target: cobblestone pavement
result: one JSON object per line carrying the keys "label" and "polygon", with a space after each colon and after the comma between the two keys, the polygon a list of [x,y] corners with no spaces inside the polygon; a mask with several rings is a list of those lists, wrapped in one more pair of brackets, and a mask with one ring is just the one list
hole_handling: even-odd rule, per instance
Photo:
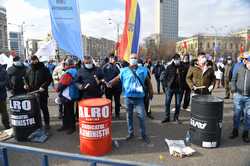
{"label": "cobblestone pavement", "polygon": [[[125,109],[122,109],[122,120],[115,120],[112,124],[112,133],[113,139],[119,140],[119,148],[113,148],[113,151],[104,157],[116,159],[136,161],[161,165],[172,166],[178,165],[183,166],[214,166],[250,166],[250,144],[243,143],[240,137],[234,140],[229,140],[228,137],[231,131],[232,123],[232,100],[225,100],[224,106],[223,129],[221,147],[214,149],[206,149],[193,145],[192,146],[197,152],[194,156],[182,159],[178,159],[174,158],[169,155],[168,148],[164,141],[165,138],[174,139],[184,139],[186,132],[189,127],[190,112],[182,111],[180,117],[182,124],[176,124],[172,122],[165,124],[161,124],[161,121],[164,117],[164,95],[155,95],[152,104],[152,111],[155,118],[154,120],[146,119],[146,125],[148,134],[151,140],[151,144],[148,145],[142,142],[139,137],[138,121],[135,116],[135,122],[136,138],[128,142],[123,139],[127,134]],[[67,135],[62,132],[57,132],[56,129],[60,127],[61,122],[57,117],[58,114],[57,107],[54,103],[55,94],[50,92],[49,106],[52,122],[51,136],[47,142],[43,144],[37,144],[28,142],[24,143],[17,142],[13,139],[7,141],[7,142],[19,144],[28,146],[74,153],[79,153],[79,136],[77,132],[72,135]],[[41,163],[38,157],[32,155],[18,154],[10,152],[10,166],[36,166]],[[56,165],[64,166],[68,165],[72,166],[85,165],[76,161],[64,161],[55,159],[50,161],[50,165]],[[224,93],[223,88],[215,91],[214,95],[223,97]],[[162,155],[161,160],[159,155]]]}

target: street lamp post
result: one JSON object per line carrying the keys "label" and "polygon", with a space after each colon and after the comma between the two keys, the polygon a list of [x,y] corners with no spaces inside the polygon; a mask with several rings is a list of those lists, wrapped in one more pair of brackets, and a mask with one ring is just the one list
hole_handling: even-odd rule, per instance
{"label": "street lamp post", "polygon": [[[27,25],[24,21],[20,24],[10,23],[7,24],[12,25],[19,27],[20,28],[19,32],[20,30],[20,37],[18,33],[17,39],[18,37],[18,43],[19,53],[19,57],[23,51],[25,58],[28,58],[26,57],[27,55],[27,54],[25,50],[24,37],[24,28],[25,24],[27,28],[27,26],[34,27],[33,23],[32,25]],[[21,48],[23,45],[23,50],[21,50]],[[27,48],[27,45],[26,46]]]}
{"label": "street lamp post", "polygon": [[[108,19],[109,23],[110,24],[114,24],[116,26],[117,36],[117,45],[119,42],[120,28],[120,26],[121,24],[117,22],[116,22],[110,18]],[[117,55],[119,51],[119,48],[118,46],[116,52],[117,50]]]}

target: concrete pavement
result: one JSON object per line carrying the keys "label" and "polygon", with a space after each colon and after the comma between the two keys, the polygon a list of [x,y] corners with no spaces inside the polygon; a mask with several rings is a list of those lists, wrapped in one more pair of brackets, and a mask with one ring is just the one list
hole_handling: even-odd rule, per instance
{"label": "concrete pavement", "polygon": [[[122,111],[122,120],[113,121],[112,125],[113,139],[119,140],[119,148],[114,147],[112,152],[104,157],[116,159],[136,161],[167,166],[197,166],[201,165],[206,166],[211,166],[215,165],[224,166],[250,166],[250,144],[243,143],[240,137],[234,140],[227,139],[229,134],[230,134],[232,125],[232,118],[233,114],[232,109],[232,100],[225,100],[224,110],[223,129],[221,147],[214,149],[206,149],[191,145],[197,152],[194,156],[181,159],[174,158],[169,155],[168,148],[164,141],[165,138],[174,139],[184,139],[186,132],[189,127],[190,112],[182,111],[180,117],[182,124],[169,123],[165,124],[161,124],[161,121],[164,117],[164,101],[165,97],[162,93],[161,95],[155,95],[152,104],[152,110],[155,120],[146,119],[147,132],[151,140],[151,144],[147,145],[139,138],[139,134],[138,121],[136,117],[134,118],[135,124],[136,138],[130,141],[125,141],[124,138],[127,134],[127,129],[125,117],[126,117],[124,108]],[[17,142],[13,139],[6,141],[13,143],[29,146],[75,153],[79,153],[79,136],[77,132],[72,135],[67,135],[62,132],[57,132],[56,129],[60,127],[61,121],[57,119],[57,107],[54,103],[55,94],[51,92],[50,97],[49,107],[52,120],[51,136],[47,142],[43,144],[37,144],[28,142],[24,143]],[[41,162],[36,156],[14,153],[10,152],[10,164],[14,166],[18,165],[19,166],[39,165]],[[55,166],[60,165],[64,166],[68,165],[72,166],[83,165],[82,163],[74,161],[51,160],[50,164]],[[224,93],[223,89],[215,90],[215,95],[218,96],[223,97]],[[160,159],[160,154],[164,157]]]}

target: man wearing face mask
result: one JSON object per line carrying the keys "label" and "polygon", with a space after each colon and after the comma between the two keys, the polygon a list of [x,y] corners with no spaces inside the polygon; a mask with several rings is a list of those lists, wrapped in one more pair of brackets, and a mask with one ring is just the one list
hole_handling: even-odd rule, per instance
{"label": "man wearing face mask", "polygon": [[[105,92],[106,98],[110,99],[112,102],[112,98],[114,97],[115,105],[115,117],[116,119],[120,119],[120,97],[122,89],[121,84],[122,83],[118,83],[118,84],[114,86],[111,88],[106,87]],[[105,64],[102,69],[103,70],[104,78],[105,81],[108,82],[115,78],[115,77],[119,75],[120,72],[118,67],[117,67],[114,54],[110,54],[109,59],[109,63]]]}
{"label": "man wearing face mask", "polygon": [[183,66],[181,63],[181,59],[179,54],[175,54],[175,55],[172,59],[172,63],[168,66],[165,72],[165,75],[163,79],[165,82],[166,95],[165,100],[165,110],[166,116],[162,123],[170,122],[170,108],[173,95],[175,95],[175,107],[174,122],[175,120],[178,124],[179,122],[179,116],[181,104],[181,95],[183,92],[184,82],[185,84],[184,70]]}
{"label": "man wearing face mask", "polygon": [[189,69],[188,73],[186,77],[186,81],[190,88],[190,89],[194,91],[194,94],[201,95],[207,95],[211,94],[211,93],[214,88],[216,79],[215,80],[214,70],[210,67],[207,65],[207,61],[206,54],[204,53],[199,53],[198,56],[198,60],[197,65]]}
{"label": "man wearing face mask", "polygon": [[157,85],[157,91],[159,95],[160,93],[160,85],[161,83],[160,78],[161,74],[164,70],[164,66],[163,68],[162,64],[160,64],[160,61],[157,61],[157,63],[154,67],[152,73],[153,75],[154,73]]}
{"label": "man wearing face mask", "polygon": [[230,134],[230,139],[234,139],[234,138],[238,137],[238,131],[240,127],[240,123],[241,113],[244,112],[244,127],[243,131],[242,138],[244,142],[249,143],[250,141],[248,134],[250,127],[250,58],[249,54],[247,58],[246,56],[243,61],[244,65],[240,67],[235,75],[232,79],[232,85],[231,89],[234,94],[234,109],[233,126],[233,130],[231,136]]}
{"label": "man wearing face mask", "polygon": [[120,81],[121,81],[123,89],[124,95],[125,104],[127,115],[128,135],[125,140],[129,140],[134,137],[133,116],[133,111],[137,112],[137,116],[139,119],[141,134],[142,138],[146,143],[150,143],[150,141],[146,134],[145,123],[145,109],[144,105],[145,89],[145,85],[147,85],[149,91],[149,95],[152,100],[153,94],[152,85],[149,77],[148,76],[148,71],[145,67],[139,66],[138,65],[138,55],[136,54],[132,54],[129,61],[130,65],[129,67],[122,68],[120,74],[111,81],[109,82],[108,86],[112,87],[113,86]]}
{"label": "man wearing face mask", "polygon": [[49,70],[45,66],[42,62],[39,62],[39,60],[37,56],[33,55],[31,58],[31,69],[28,70],[25,77],[25,83],[24,87],[27,91],[31,92],[39,90],[39,99],[41,110],[42,110],[45,124],[45,129],[50,129],[50,118],[48,108],[48,96],[49,98],[48,91],[48,87],[51,83],[52,81],[52,77]]}
{"label": "man wearing face mask", "polygon": [[232,77],[233,66],[232,61],[232,59],[229,55],[227,58],[227,63],[225,67],[224,78],[225,94],[225,99],[229,99],[230,97],[230,84]]}
{"label": "man wearing face mask", "polygon": [[84,56],[84,58],[83,63],[84,63],[83,67],[79,69],[77,76],[76,83],[77,81],[78,88],[80,91],[80,97],[81,99],[94,98],[98,98],[102,97],[101,85],[101,81],[103,78],[103,73],[101,69],[97,67],[93,64],[93,61],[91,56]]}
{"label": "man wearing face mask", "polygon": [[13,60],[13,64],[7,71],[9,79],[9,90],[10,90],[12,95],[16,95],[25,94],[26,92],[26,90],[24,88],[24,79],[27,69],[27,68],[21,61],[20,57],[18,56],[16,56]]}

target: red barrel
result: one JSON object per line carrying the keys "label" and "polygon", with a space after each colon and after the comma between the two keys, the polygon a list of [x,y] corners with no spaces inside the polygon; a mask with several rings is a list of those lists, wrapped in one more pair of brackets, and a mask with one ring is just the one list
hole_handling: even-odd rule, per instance
{"label": "red barrel", "polygon": [[112,150],[112,133],[111,126],[112,114],[112,110],[111,101],[107,99],[101,98],[96,98],[94,99],[89,99],[83,100],[79,102],[79,124],[80,146],[80,152],[84,154],[95,156],[101,156],[106,154]]}

